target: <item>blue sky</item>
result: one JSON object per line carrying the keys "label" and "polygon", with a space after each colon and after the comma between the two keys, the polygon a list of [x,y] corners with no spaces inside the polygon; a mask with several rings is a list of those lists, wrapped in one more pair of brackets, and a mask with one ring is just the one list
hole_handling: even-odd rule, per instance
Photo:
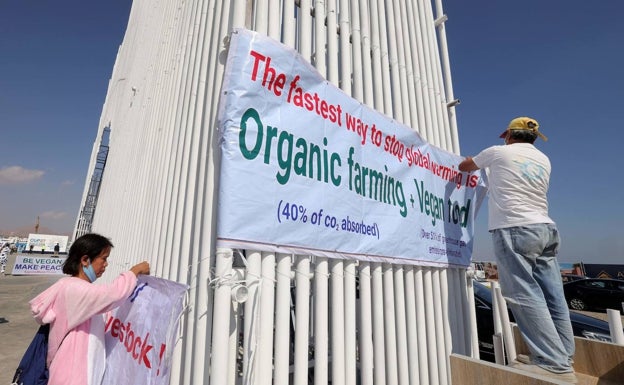
{"label": "blue sky", "polygon": [[[624,138],[620,97],[624,84],[623,3],[615,1],[590,2],[577,0],[473,1],[446,0],[443,7],[449,19],[446,25],[455,96],[462,101],[457,110],[462,155],[473,155],[488,146],[502,143],[498,135],[514,116],[531,116],[538,120],[549,142],[538,141],[537,146],[550,156],[553,169],[550,194],[550,214],[558,223],[562,236],[561,260],[567,262],[624,263],[624,238],[619,231],[624,217],[623,199],[624,183],[616,167]],[[89,2],[69,0],[38,2],[10,0],[0,3],[0,233],[34,226],[38,215],[42,227],[56,233],[71,234],[80,204],[88,163],[117,50],[123,38],[131,5],[130,1]],[[491,242],[487,227],[487,208],[484,204],[477,220],[474,259],[492,260]]]}

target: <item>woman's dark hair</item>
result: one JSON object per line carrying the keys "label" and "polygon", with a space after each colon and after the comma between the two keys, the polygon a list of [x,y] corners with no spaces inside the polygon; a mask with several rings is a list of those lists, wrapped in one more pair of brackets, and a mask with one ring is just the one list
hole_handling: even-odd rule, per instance
{"label": "woman's dark hair", "polygon": [[62,268],[63,273],[73,276],[78,275],[82,257],[86,254],[91,262],[107,247],[113,247],[113,245],[109,239],[101,235],[93,233],[89,233],[82,236],[75,240],[72,244]]}
{"label": "woman's dark hair", "polygon": [[536,132],[528,130],[510,130],[510,139],[512,139],[519,142],[528,143],[534,143],[537,137],[538,136]]}

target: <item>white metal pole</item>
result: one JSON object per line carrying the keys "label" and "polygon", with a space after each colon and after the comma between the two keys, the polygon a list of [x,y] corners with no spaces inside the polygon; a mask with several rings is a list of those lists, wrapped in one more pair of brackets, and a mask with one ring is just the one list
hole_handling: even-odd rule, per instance
{"label": "white metal pole", "polygon": [[247,264],[246,281],[248,289],[248,298],[245,304],[243,356],[243,384],[251,384],[256,382],[257,378],[256,372],[257,368],[257,346],[259,338],[259,307],[260,303],[259,296],[259,288],[261,273],[261,255],[259,251],[250,250],[246,250],[247,258]]}
{"label": "white metal pole", "polygon": [[265,384],[269,385],[272,383],[273,353],[274,318],[275,272],[275,255],[271,253],[263,252],[261,257],[262,275],[260,283],[260,288],[259,343],[258,355],[257,359],[258,365],[258,380],[255,384]]}
{"label": "white metal pole", "polygon": [[414,268],[415,274],[415,294],[416,300],[417,322],[418,350],[420,383],[423,385],[430,384],[430,378],[429,374],[430,370],[428,350],[427,348],[428,340],[426,314],[427,310],[424,291],[424,287],[423,268],[419,266]]}
{"label": "white metal pole", "polygon": [[467,301],[463,301],[464,306],[468,306],[466,314],[469,314],[469,323],[470,327],[469,332],[465,334],[470,337],[471,357],[479,359],[480,355],[479,350],[477,329],[476,320],[476,312],[474,294],[474,290],[472,278],[467,277],[465,273],[461,277],[465,285],[467,293]]}
{"label": "white metal pole", "polygon": [[440,380],[440,375],[438,365],[438,348],[436,338],[436,324],[433,293],[432,276],[431,268],[423,268],[423,284],[425,304],[426,331],[427,339],[427,350],[429,366],[429,373],[431,384],[443,384]]}
{"label": "white metal pole", "polygon": [[371,39],[369,7],[369,1],[358,1],[359,7],[359,21],[361,32],[361,38],[362,50],[361,54],[363,83],[363,102],[367,104],[369,107],[374,108],[373,83],[371,49]]}
{"label": "white metal pole", "polygon": [[438,344],[437,349],[437,358],[439,378],[440,384],[448,384],[448,375],[447,364],[448,356],[446,351],[447,347],[447,342],[450,346],[450,341],[447,340],[445,329],[448,329],[448,326],[443,315],[442,306],[449,304],[445,300],[440,288],[440,269],[432,269],[432,290],[434,302],[434,316],[436,320],[436,324],[435,328],[436,338]]}
{"label": "white metal pole", "polygon": [[226,311],[215,312],[213,316],[213,328],[211,360],[211,378],[213,383],[228,384],[227,376],[228,372],[227,364],[228,360],[228,341],[230,333],[230,318],[231,298],[231,287],[218,280],[227,280],[231,273],[232,263],[232,249],[218,249],[217,254],[215,272],[215,277],[217,280],[217,286],[215,290],[215,297],[214,304],[217,309],[229,309]]}
{"label": "white metal pole", "polygon": [[380,263],[372,263],[372,290],[373,300],[372,304],[373,308],[373,330],[374,356],[374,384],[378,385],[382,385],[386,384],[386,369],[384,355],[385,351],[384,324],[384,310],[383,287],[382,268]]}
{"label": "white metal pole", "polygon": [[356,385],[357,369],[357,339],[356,334],[357,326],[356,321],[357,317],[356,308],[356,260],[348,260],[344,262],[345,266],[344,275],[344,305],[345,311],[344,328],[345,372],[345,385]]}
{"label": "white metal pole", "polygon": [[505,345],[506,349],[508,362],[513,362],[516,358],[516,352],[514,339],[508,313],[507,308],[506,302],[503,296],[498,282],[492,282],[493,293],[497,296],[497,305],[501,319],[503,331],[503,341]]}
{"label": "white metal pole", "polygon": [[[452,84],[452,80],[447,40],[445,26],[446,15],[444,13],[442,2],[441,0],[435,0],[436,10],[436,19],[441,21],[437,23],[438,29],[439,48],[442,64],[446,97],[448,103],[455,101]],[[450,136],[452,147],[446,149],[459,155],[460,152],[459,141],[458,137],[455,104],[453,102],[448,108],[449,121],[450,127]]]}
{"label": "white metal pole", "polygon": [[230,320],[230,331],[228,345],[228,356],[227,373],[228,385],[236,385],[237,381],[237,357],[238,353],[239,321],[239,312],[238,312],[240,305],[232,300],[232,316]]}
{"label": "white metal pole", "polygon": [[312,40],[311,36],[312,26],[312,22],[310,14],[311,4],[311,0],[300,0],[300,11],[298,14],[300,19],[299,26],[299,38],[298,42],[299,46],[299,51],[303,58],[312,64],[311,55],[312,57]]}
{"label": "white metal pole", "polygon": [[350,12],[349,16],[350,26],[351,43],[352,76],[353,81],[352,88],[352,97],[358,101],[363,102],[363,62],[361,40],[360,18],[358,0],[350,0]]}
{"label": "white metal pole", "polygon": [[406,307],[407,345],[408,353],[407,358],[409,374],[410,384],[415,385],[420,385],[420,370],[418,346],[419,342],[417,330],[417,317],[416,296],[414,272],[413,266],[408,265],[404,267],[405,273],[405,289]]}
{"label": "white metal pole", "polygon": [[609,323],[610,333],[613,343],[620,345],[624,345],[624,334],[622,326],[621,313],[617,310],[611,309],[607,309],[608,323]]}
{"label": "white metal pole", "polygon": [[327,3],[326,17],[327,21],[327,59],[328,63],[327,80],[335,86],[339,88],[340,87],[339,64],[338,65],[339,53],[338,49],[339,43],[337,13],[336,0],[328,0]]}
{"label": "white metal pole", "polygon": [[494,335],[498,337],[500,344],[494,344],[494,352],[496,363],[503,365],[505,364],[505,355],[504,351],[505,351],[503,340],[504,341],[503,337],[501,317],[499,309],[498,301],[498,297],[492,288],[491,292],[492,298],[493,321],[494,331]]}
{"label": "white metal pole", "polygon": [[370,263],[361,261],[359,269],[360,307],[360,331],[359,335],[360,347],[360,377],[362,385],[373,385],[373,336],[371,299],[371,276]]}
{"label": "white metal pole", "polygon": [[328,286],[329,284],[329,270],[327,258],[317,256],[315,265],[314,306],[314,357],[315,361],[314,372],[314,381],[315,385],[325,385],[329,383],[329,367],[328,363],[329,351],[329,320],[328,316],[329,296]]}
{"label": "white metal pole", "polygon": [[331,260],[331,287],[332,291],[331,306],[331,342],[332,384],[341,385],[345,384],[345,370],[344,323],[345,319],[344,300],[344,281],[343,260],[337,259]]}
{"label": "white metal pole", "polygon": [[340,34],[339,38],[340,48],[340,60],[338,64],[340,68],[340,87],[346,94],[350,96],[352,95],[351,79],[351,74],[352,70],[351,63],[350,31],[349,14],[349,4],[347,0],[341,0],[339,3],[339,26]]}
{"label": "white metal pole", "polygon": [[396,338],[397,344],[398,384],[405,385],[410,385],[410,379],[409,370],[410,362],[405,358],[409,357],[408,350],[408,343],[406,319],[406,304],[404,278],[404,271],[402,265],[395,265],[394,270],[394,290],[395,308]]}
{"label": "white metal pole", "polygon": [[379,24],[379,20],[377,16],[378,8],[378,0],[370,0],[370,12],[371,40],[372,62],[373,96],[373,105],[376,110],[388,114],[390,113],[385,109],[384,98],[384,93],[385,91],[383,86],[381,41],[381,33]]}
{"label": "white metal pole", "polygon": [[392,117],[396,117],[393,110],[393,98],[390,75],[390,61],[388,49],[388,40],[389,35],[386,26],[386,13],[385,2],[382,0],[373,0],[377,5],[377,20],[379,27],[379,46],[381,65],[381,78],[382,76],[381,86],[383,90],[383,107],[382,111],[387,115]]}
{"label": "white metal pole", "polygon": [[326,35],[327,31],[325,25],[325,2],[315,1],[314,8],[315,13],[314,24],[315,33],[314,36],[315,46],[313,63],[318,72],[325,78],[327,75],[326,57],[325,53],[326,49]]}
{"label": "white metal pole", "polygon": [[274,383],[288,383],[289,379],[289,362],[290,340],[290,303],[291,259],[291,255],[282,253],[277,255],[277,279],[276,296],[275,331],[274,354]]}
{"label": "white metal pole", "polygon": [[308,369],[308,347],[309,325],[309,306],[310,284],[310,262],[309,257],[303,256],[297,256],[298,260],[296,263],[296,300],[295,309],[296,313],[295,330],[295,350],[294,363],[295,367],[294,382],[295,385],[307,385]]}

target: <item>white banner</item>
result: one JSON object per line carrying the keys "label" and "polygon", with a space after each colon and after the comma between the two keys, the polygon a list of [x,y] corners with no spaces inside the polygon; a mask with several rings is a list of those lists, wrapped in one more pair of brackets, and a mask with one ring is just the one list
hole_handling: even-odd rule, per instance
{"label": "white banner", "polygon": [[171,357],[176,339],[179,320],[182,312],[184,296],[188,286],[156,277],[141,275],[138,280],[137,287],[131,296],[105,320],[105,338],[107,358],[106,369],[102,385],[132,384],[136,385],[149,384],[169,385]]}
{"label": "white banner", "polygon": [[269,38],[253,32],[239,29],[232,34],[226,66],[218,124],[222,137],[222,155],[217,236],[219,245],[226,247],[251,247],[264,250],[430,265],[469,265],[472,248],[473,222],[485,193],[480,173],[462,173],[456,168],[462,158],[427,143],[415,131],[359,103],[325,80],[295,51]]}
{"label": "white banner", "polygon": [[28,238],[28,242],[26,248],[26,250],[34,252],[41,252],[42,250],[45,252],[52,253],[56,244],[60,245],[59,246],[59,252],[64,253],[67,251],[68,240],[68,236],[60,235],[38,234],[34,234],[30,233]]}
{"label": "white banner", "polygon": [[12,270],[12,275],[63,275],[62,268],[66,258],[62,257],[39,256],[33,255],[17,255]]}

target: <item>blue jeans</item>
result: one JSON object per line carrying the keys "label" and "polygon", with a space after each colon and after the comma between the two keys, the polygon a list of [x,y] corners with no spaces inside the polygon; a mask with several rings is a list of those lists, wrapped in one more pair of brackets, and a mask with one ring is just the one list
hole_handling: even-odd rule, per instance
{"label": "blue jeans", "polygon": [[564,295],[559,265],[556,259],[560,240],[556,224],[533,224],[529,225],[492,230],[493,243],[498,262],[498,273],[502,293],[511,309],[517,324],[531,353],[531,360],[544,369],[557,373],[572,372],[571,361],[575,350],[574,337],[567,305]]}

